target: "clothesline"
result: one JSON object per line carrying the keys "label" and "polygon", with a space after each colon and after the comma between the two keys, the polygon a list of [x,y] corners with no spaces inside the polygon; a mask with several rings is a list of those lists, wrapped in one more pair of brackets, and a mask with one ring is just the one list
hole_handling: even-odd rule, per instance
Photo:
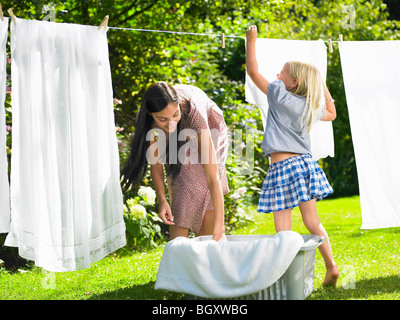
{"label": "clothesline", "polygon": [[[177,31],[156,30],[146,29],[127,28],[121,27],[108,27],[108,21],[110,16],[106,15],[99,26],[98,31],[103,27],[106,29],[123,30],[132,31],[145,32],[166,33],[173,34],[196,35],[201,36],[222,37],[222,48],[225,48],[225,38],[236,38],[245,39],[245,37],[233,35],[225,35],[225,33],[218,34],[206,33],[183,32]],[[343,40],[342,35],[339,35],[339,40],[333,40],[331,39],[323,41],[329,44],[329,51],[333,53],[332,43],[337,42],[342,42]],[[11,7],[8,11],[15,24],[15,16]],[[0,3],[0,14],[2,18],[3,16],[1,6]]]}
{"label": "clothesline", "polygon": [[[158,30],[144,29],[125,28],[121,27],[108,27],[108,29],[126,30],[131,31],[148,32],[163,33],[176,34],[193,35],[206,36],[217,37],[221,37],[222,35],[222,34],[202,33],[187,32],[173,31]],[[244,39],[245,37],[238,36],[234,35],[224,35],[227,38],[240,38]]]}
{"label": "clothesline", "polygon": [[[125,30],[131,31],[146,32],[164,33],[175,34],[193,35],[204,36],[218,37],[222,37],[222,34],[204,33],[185,32],[175,31],[156,30],[148,29],[137,29],[133,28],[115,27],[108,27],[108,29]],[[225,38],[237,38],[244,39],[246,38],[242,36],[230,35],[223,34]],[[332,40],[333,43],[338,42],[340,42],[340,40]],[[329,40],[324,40],[324,42],[329,42]]]}
{"label": "clothesline", "polygon": [[[143,32],[168,33],[170,34],[193,35],[200,36],[221,37],[222,39],[222,48],[225,48],[225,38],[236,38],[245,39],[245,37],[233,35],[226,35],[223,33],[221,34],[205,33],[183,32],[177,31],[153,30],[149,29],[137,29],[133,28],[115,27],[109,27],[107,26],[108,20],[108,16],[106,16],[103,20],[99,27],[99,31],[103,26],[109,29],[122,30],[134,31]],[[325,43],[328,43],[329,47],[329,52],[332,53],[333,51],[332,43],[338,43],[343,41],[343,39],[342,35],[339,35],[339,40],[334,40],[330,39],[328,40],[324,40]]]}

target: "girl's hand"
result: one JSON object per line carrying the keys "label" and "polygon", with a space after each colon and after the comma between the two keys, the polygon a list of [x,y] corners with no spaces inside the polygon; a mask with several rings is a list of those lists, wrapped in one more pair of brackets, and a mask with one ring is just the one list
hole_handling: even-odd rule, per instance
{"label": "girl's hand", "polygon": [[256,54],[257,27],[253,25],[248,28],[246,35],[246,72],[257,87],[260,90],[267,95],[268,93],[268,85],[269,83],[259,71]]}
{"label": "girl's hand", "polygon": [[246,36],[247,42],[251,42],[256,40],[257,38],[257,28],[255,25],[251,25],[246,32]]}
{"label": "girl's hand", "polygon": [[159,216],[165,224],[170,225],[174,225],[174,218],[171,211],[170,207],[167,201],[165,200],[164,199],[161,203],[160,201]]}

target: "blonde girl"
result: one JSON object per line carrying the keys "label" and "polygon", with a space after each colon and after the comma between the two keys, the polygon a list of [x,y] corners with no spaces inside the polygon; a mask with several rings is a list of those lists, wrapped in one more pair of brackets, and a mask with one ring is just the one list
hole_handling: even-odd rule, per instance
{"label": "blonde girl", "polygon": [[[269,83],[259,72],[255,52],[255,45],[257,37],[257,26],[251,26],[246,32],[246,66],[247,72],[257,87],[267,95],[269,107],[266,128],[262,144],[262,149],[270,158],[270,168],[264,181],[257,211],[266,213],[273,212],[276,232],[291,229],[291,212],[292,208],[299,206],[304,224],[311,234],[325,236],[326,240],[319,248],[326,267],[326,273],[323,285],[336,285],[339,273],[334,261],[328,236],[318,217],[316,206],[316,201],[320,200],[333,192],[324,173],[317,163],[312,158],[311,154],[309,133],[312,126],[316,121],[332,121],[337,117],[333,99],[323,83],[319,71],[311,65],[299,62],[291,61],[286,63],[275,81]],[[322,90],[324,91],[325,105],[321,107]]]}

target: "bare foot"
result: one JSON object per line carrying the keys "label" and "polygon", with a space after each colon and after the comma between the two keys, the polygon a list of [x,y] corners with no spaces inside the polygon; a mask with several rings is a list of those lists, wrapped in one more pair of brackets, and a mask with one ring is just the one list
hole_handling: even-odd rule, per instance
{"label": "bare foot", "polygon": [[337,267],[335,264],[332,268],[328,269],[327,269],[325,278],[322,283],[322,285],[327,286],[336,286],[337,281],[339,276],[339,272]]}

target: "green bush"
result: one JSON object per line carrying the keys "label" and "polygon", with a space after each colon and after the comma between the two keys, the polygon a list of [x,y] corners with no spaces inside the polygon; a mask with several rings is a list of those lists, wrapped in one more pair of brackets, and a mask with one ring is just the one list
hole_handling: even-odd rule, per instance
{"label": "green bush", "polygon": [[127,199],[124,205],[124,220],[126,225],[127,235],[127,242],[133,249],[149,249],[157,246],[160,241],[164,239],[164,236],[162,232],[161,226],[163,222],[155,211],[155,205],[156,195],[154,190],[150,187],[141,186],[139,189],[136,197]]}

